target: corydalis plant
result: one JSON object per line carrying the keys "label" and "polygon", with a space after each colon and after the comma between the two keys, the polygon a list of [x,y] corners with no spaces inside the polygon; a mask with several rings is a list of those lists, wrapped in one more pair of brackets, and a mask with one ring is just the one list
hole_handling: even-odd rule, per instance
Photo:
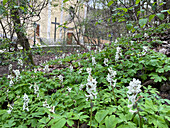
{"label": "corydalis plant", "polygon": [[86,72],[87,71],[90,76],[91,74],[92,68],[86,68]]}
{"label": "corydalis plant", "polygon": [[141,81],[137,80],[136,80],[134,77],[132,82],[131,80],[128,87],[126,87],[130,90],[127,91],[128,101],[128,103],[129,101],[128,106],[130,109],[129,111],[132,113],[134,113],[138,111],[136,110],[132,110],[132,109],[136,103],[137,99],[136,101],[137,96],[141,91],[140,87],[141,89]]}
{"label": "corydalis plant", "polygon": [[108,58],[104,58],[104,62],[105,66],[108,66],[107,62],[108,64]]}
{"label": "corydalis plant", "polygon": [[10,63],[8,68],[10,73],[12,70],[12,64],[11,65]]}
{"label": "corydalis plant", "polygon": [[69,69],[70,67],[70,72],[73,72],[73,66],[71,64],[70,66]]}
{"label": "corydalis plant", "polygon": [[18,59],[18,68],[22,68],[23,66],[23,61],[20,59]]}
{"label": "corydalis plant", "polygon": [[146,55],[147,51],[149,50],[148,46],[143,46],[143,48],[142,55]]}
{"label": "corydalis plant", "polygon": [[96,64],[95,57],[92,57],[92,65],[95,65]]}
{"label": "corydalis plant", "polygon": [[23,106],[23,110],[25,110],[29,111],[28,105],[29,101],[28,95],[25,93],[23,98],[24,102]]}
{"label": "corydalis plant", "polygon": [[47,72],[45,73],[49,72],[50,68],[49,70],[49,65],[45,65],[44,70],[44,72]]}
{"label": "corydalis plant", "polygon": [[117,79],[114,79],[117,73],[115,73],[117,72],[113,70],[111,66],[109,69],[108,67],[109,74],[108,72],[107,78],[106,78],[108,82],[109,82],[111,87],[112,87],[113,96],[114,96],[115,103],[117,106],[117,101],[114,91],[114,89],[116,85]]}
{"label": "corydalis plant", "polygon": [[71,92],[72,88],[67,87],[68,92]]}
{"label": "corydalis plant", "polygon": [[91,46],[87,46],[88,51],[92,50],[91,49]]}
{"label": "corydalis plant", "polygon": [[9,83],[9,87],[12,87],[10,86],[14,85],[13,77],[14,78],[12,75],[8,75],[7,79],[8,77],[10,81]]}
{"label": "corydalis plant", "polygon": [[64,76],[60,75],[58,77],[61,82],[63,82],[63,77]]}
{"label": "corydalis plant", "polygon": [[13,108],[10,103],[9,105],[8,103],[9,110],[6,112],[9,114],[11,114]]}
{"label": "corydalis plant", "polygon": [[85,87],[83,86],[85,85],[81,84],[80,83],[79,90],[81,90]]}
{"label": "corydalis plant", "polygon": [[123,55],[121,53],[121,47],[117,47],[116,50],[115,61],[118,61],[119,57],[119,56]]}
{"label": "corydalis plant", "polygon": [[97,96],[96,86],[97,82],[96,79],[92,79],[94,78],[90,75],[89,75],[87,80],[86,89],[86,90],[89,95],[84,95],[88,98],[86,100],[87,102],[89,97],[91,100],[95,98],[96,100]]}
{"label": "corydalis plant", "polygon": [[39,87],[35,82],[34,87],[34,94],[37,94],[37,97],[39,97]]}
{"label": "corydalis plant", "polygon": [[81,67],[78,72],[78,74],[81,74],[83,69]]}
{"label": "corydalis plant", "polygon": [[91,128],[92,120],[92,112],[93,104],[92,100],[95,98],[96,100],[97,96],[96,86],[97,82],[96,79],[92,79],[94,78],[90,75],[89,74],[87,81],[86,88],[86,92],[87,90],[88,95],[85,94],[86,98],[87,96],[86,100],[87,102],[90,97],[91,114],[90,112],[90,128]]}
{"label": "corydalis plant", "polygon": [[110,86],[115,87],[116,85],[117,79],[114,80],[115,77],[117,73],[115,73],[117,72],[113,70],[111,66],[110,68],[108,68],[109,73],[108,74],[106,80],[107,78],[107,80],[110,84]]}
{"label": "corydalis plant", "polygon": [[16,82],[20,79],[21,79],[20,72],[19,70],[13,70],[14,74],[15,74],[15,78]]}

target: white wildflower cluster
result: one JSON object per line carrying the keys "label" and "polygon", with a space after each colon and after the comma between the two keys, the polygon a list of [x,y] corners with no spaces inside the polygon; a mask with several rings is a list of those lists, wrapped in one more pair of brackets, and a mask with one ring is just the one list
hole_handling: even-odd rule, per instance
{"label": "white wildflower cluster", "polygon": [[114,45],[117,45],[118,41],[119,40],[115,39]]}
{"label": "white wildflower cluster", "polygon": [[29,101],[28,95],[25,93],[23,99],[24,99],[23,110],[25,110],[29,111],[28,105]]}
{"label": "white wildflower cluster", "polygon": [[128,87],[126,87],[130,90],[127,91],[128,101],[132,103],[127,105],[129,106],[128,107],[130,108],[129,112],[134,113],[138,111],[136,110],[132,110],[133,106],[135,105],[137,96],[140,91],[141,93],[141,88],[140,90],[141,86],[141,81],[137,80],[136,80],[134,77],[132,82],[131,80]]}
{"label": "white wildflower cluster", "polygon": [[131,45],[135,44],[134,43],[134,41],[130,41]]}
{"label": "white wildflower cluster", "polygon": [[58,61],[62,66],[62,61],[60,61],[62,60]]}
{"label": "white wildflower cluster", "polygon": [[79,90],[81,90],[85,87],[83,86],[85,85],[81,84],[80,83]]}
{"label": "white wildflower cluster", "polygon": [[18,70],[13,70],[14,73],[16,77],[15,78],[17,82],[21,77],[20,74],[20,71]]}
{"label": "white wildflower cluster", "polygon": [[146,55],[146,51],[147,52],[149,48],[147,46],[143,46],[143,48],[142,55]]}
{"label": "white wildflower cluster", "polygon": [[104,58],[104,65],[107,66],[109,65],[107,64],[108,62],[108,58]]}
{"label": "white wildflower cluster", "polygon": [[82,70],[84,69],[80,68],[78,73],[80,73],[78,74],[82,73]]}
{"label": "white wildflower cluster", "polygon": [[80,62],[78,62],[78,65],[81,66]]}
{"label": "white wildflower cluster", "polygon": [[58,59],[58,56],[55,56],[55,59]]}
{"label": "white wildflower cluster", "polygon": [[13,107],[9,104],[8,103],[9,110],[6,112],[9,114],[11,114]]}
{"label": "white wildflower cluster", "polygon": [[37,73],[37,69],[35,67],[34,69],[34,73]]}
{"label": "white wildflower cluster", "polygon": [[73,66],[71,64],[70,66],[69,69],[70,67],[70,72],[73,72]]}
{"label": "white wildflower cluster", "polygon": [[147,33],[144,33],[144,37],[146,38],[150,38],[149,37]]}
{"label": "white wildflower cluster", "polygon": [[99,46],[99,52],[103,51],[102,50]]}
{"label": "white wildflower cluster", "polygon": [[96,64],[95,57],[92,57],[92,65],[95,65]]}
{"label": "white wildflower cluster", "polygon": [[91,49],[91,46],[87,46],[88,51],[92,50]]}
{"label": "white wildflower cluster", "polygon": [[113,89],[116,85],[117,79],[114,79],[117,73],[115,73],[117,72],[113,70],[111,66],[110,68],[108,68],[109,73],[108,74],[106,78],[107,80],[110,84],[111,87],[112,85]]}
{"label": "white wildflower cluster", "polygon": [[34,94],[37,94],[37,97],[39,97],[39,87],[35,82],[34,87]]}
{"label": "white wildflower cluster", "polygon": [[47,102],[47,98],[43,103],[43,107],[50,108],[49,104]]}
{"label": "white wildflower cluster", "polygon": [[22,59],[18,59],[18,64],[19,66],[17,67],[22,68],[23,67],[23,63]]}
{"label": "white wildflower cluster", "polygon": [[63,82],[63,77],[64,76],[60,75],[58,77],[61,82]]}
{"label": "white wildflower cluster", "polygon": [[45,65],[44,70],[44,72],[49,72],[50,68],[49,70],[49,65]]}
{"label": "white wildflower cluster", "polygon": [[13,78],[15,78],[11,75],[7,75],[9,76],[6,78],[10,79],[9,86],[10,88],[14,83]]}
{"label": "white wildflower cluster", "polygon": [[97,51],[98,50],[100,52],[103,50],[98,46],[96,46],[95,54]]}
{"label": "white wildflower cluster", "polygon": [[66,53],[62,54],[61,58],[63,58],[64,59],[66,55],[64,54]]}
{"label": "white wildflower cluster", "polygon": [[95,98],[96,100],[97,96],[96,87],[97,82],[95,78],[94,80],[93,78],[90,74],[88,77],[86,86],[86,90],[89,95],[84,95],[88,98],[86,100],[87,102],[89,97],[91,100]]}
{"label": "white wildflower cluster", "polygon": [[9,64],[9,68],[8,66],[9,71],[12,71],[12,64]]}
{"label": "white wildflower cluster", "polygon": [[121,57],[121,47],[117,47],[116,50],[115,61],[118,61],[119,57],[120,55]]}
{"label": "white wildflower cluster", "polygon": [[55,106],[52,106],[51,109],[49,109],[50,112],[55,113]]}
{"label": "white wildflower cluster", "polygon": [[47,108],[51,108],[48,110],[53,113],[55,113],[55,106],[50,107],[48,103],[47,102],[47,98],[43,103],[43,107]]}
{"label": "white wildflower cluster", "polygon": [[72,88],[67,87],[68,92],[71,92]]}
{"label": "white wildflower cluster", "polygon": [[91,74],[92,68],[86,68],[86,72],[87,71],[90,76]]}

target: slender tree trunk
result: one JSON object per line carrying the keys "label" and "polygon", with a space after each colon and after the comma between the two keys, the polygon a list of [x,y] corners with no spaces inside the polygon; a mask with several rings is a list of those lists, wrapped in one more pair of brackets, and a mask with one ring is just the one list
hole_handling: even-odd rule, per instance
{"label": "slender tree trunk", "polygon": [[[167,3],[163,5],[163,10],[168,10],[170,7],[170,0],[164,0],[162,1]],[[168,22],[167,15],[168,17],[168,13],[166,12],[164,13],[165,17],[167,23]]]}
{"label": "slender tree trunk", "polygon": [[17,35],[18,40],[17,38],[17,44],[19,43],[23,48],[23,50],[26,50],[29,60],[30,63],[31,61],[31,64],[35,65],[33,59],[32,54],[30,50],[30,45],[28,39],[25,34],[23,30],[24,29],[22,25],[21,26],[21,21],[19,15],[19,11],[17,10],[13,11],[12,9],[12,18],[14,25],[14,29]]}

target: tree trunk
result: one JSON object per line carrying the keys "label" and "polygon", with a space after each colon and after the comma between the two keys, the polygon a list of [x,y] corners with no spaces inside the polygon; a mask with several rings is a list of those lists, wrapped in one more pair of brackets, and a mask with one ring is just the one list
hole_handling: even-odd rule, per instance
{"label": "tree trunk", "polygon": [[[163,0],[163,2],[167,3],[163,5],[163,10],[167,10],[170,9],[170,0]],[[168,13],[166,12],[164,13],[167,24],[168,22],[168,18],[167,20]]]}
{"label": "tree trunk", "polygon": [[30,45],[27,37],[26,36],[26,35],[23,30],[24,30],[23,25],[21,25],[21,21],[19,16],[19,12],[16,8],[15,12],[14,10],[11,11],[12,15],[12,17],[14,25],[14,29],[17,35],[17,44],[19,43],[23,48],[23,50],[26,50],[29,60],[30,63],[31,61],[31,64],[35,65],[33,60],[32,53],[30,50]]}

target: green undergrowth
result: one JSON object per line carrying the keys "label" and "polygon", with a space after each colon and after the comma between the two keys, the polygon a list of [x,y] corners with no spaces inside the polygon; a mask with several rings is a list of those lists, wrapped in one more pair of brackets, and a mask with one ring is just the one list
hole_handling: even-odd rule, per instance
{"label": "green undergrowth", "polygon": [[[79,128],[87,125],[96,128],[134,128],[138,127],[147,128],[168,128],[170,124],[170,107],[166,104],[170,104],[170,100],[160,98],[158,90],[154,86],[160,87],[170,79],[167,74],[170,69],[170,59],[165,55],[161,53],[153,51],[148,45],[148,51],[143,51],[143,47],[147,43],[144,41],[135,41],[132,43],[127,39],[122,41],[120,38],[119,43],[113,43],[110,45],[106,45],[102,51],[91,51],[86,53],[74,54],[63,59],[50,60],[46,65],[50,67],[55,67],[56,64],[58,68],[54,68],[45,69],[41,67],[37,67],[39,71],[32,70],[26,71],[22,71],[18,78],[13,74],[13,78],[14,84],[9,88],[9,78],[3,77],[0,82],[1,87],[0,94],[0,127],[13,127],[24,128],[28,127],[41,128],[69,128],[74,127]],[[127,93],[127,87],[133,78],[141,80],[141,91],[137,96],[138,98],[133,108],[139,111],[132,114],[129,110],[128,104],[129,104]],[[92,68],[91,74],[92,78],[95,78],[97,82],[96,86],[97,98],[87,101],[86,98],[87,93],[86,89],[87,80],[89,75],[86,70],[88,68]],[[116,87],[112,88],[106,78],[109,72],[107,68],[111,68],[117,72],[115,79],[117,79]],[[25,93],[29,99],[26,105],[29,110],[23,110],[24,101],[23,99]],[[117,46],[121,47],[119,59],[115,62],[116,50]],[[95,57],[96,64],[92,64],[92,57]],[[150,80],[153,80],[153,83],[142,85]],[[108,58],[107,66],[104,62],[104,58]],[[63,77],[63,81],[58,78],[61,74]],[[70,66],[74,67],[72,72]],[[80,85],[85,85],[80,88]]]}

